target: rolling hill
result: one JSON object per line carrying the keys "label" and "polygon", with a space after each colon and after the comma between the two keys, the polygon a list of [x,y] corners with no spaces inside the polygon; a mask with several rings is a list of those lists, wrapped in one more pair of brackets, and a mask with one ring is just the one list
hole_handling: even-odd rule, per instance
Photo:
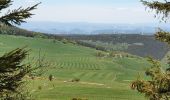
{"label": "rolling hill", "polygon": [[[155,40],[154,36],[153,35],[149,35],[133,34],[101,34],[97,35],[67,35],[64,37],[75,40],[81,42],[79,43],[85,46],[89,46],[94,48],[99,47],[100,47],[99,49],[106,51],[111,49],[111,51],[122,51],[127,52],[131,54],[137,55],[143,57],[150,56],[160,60],[166,55],[169,50],[169,49],[168,45],[159,41]],[[116,47],[114,45],[118,46],[117,47],[116,49],[112,49]]]}
{"label": "rolling hill", "polygon": [[[32,62],[39,58],[39,53],[41,50],[41,54],[45,56],[46,61],[50,62],[52,66],[48,66],[47,70],[43,76],[37,77],[33,80],[29,80],[30,82],[30,91],[33,96],[37,100],[70,100],[73,98],[86,98],[90,100],[144,100],[143,96],[130,89],[130,82],[136,78],[138,74],[143,72],[149,65],[146,60],[146,59],[139,57],[96,57],[97,50],[91,48],[70,44],[72,43],[64,43],[60,41],[54,41],[54,39],[47,39],[32,37],[15,36],[11,35],[0,35],[0,55],[4,54],[4,53],[16,48],[19,47],[27,46],[27,49],[31,49],[29,57],[26,60],[26,62]],[[54,78],[53,82],[48,81],[48,76],[53,74]],[[79,79],[79,82],[72,82],[73,79]]]}
{"label": "rolling hill", "polygon": [[93,48],[105,51],[121,51],[129,53],[135,55],[143,57],[150,56],[155,57],[153,58],[161,60],[166,54],[169,50],[169,47],[164,43],[155,40],[153,35],[149,35],[131,34],[107,34],[89,35],[63,35],[49,34],[36,32],[18,28],[16,27],[10,27],[5,25],[0,27],[0,34],[4,34],[29,37],[34,37],[48,39],[52,39],[67,42],[73,43],[73,44],[77,43],[77,44]]}

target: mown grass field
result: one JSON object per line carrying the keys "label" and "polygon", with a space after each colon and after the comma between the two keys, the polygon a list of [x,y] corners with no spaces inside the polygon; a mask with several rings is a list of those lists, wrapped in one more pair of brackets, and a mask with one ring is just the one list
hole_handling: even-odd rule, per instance
{"label": "mown grass field", "polygon": [[[37,59],[40,51],[42,55],[45,55],[45,59],[53,65],[49,67],[45,74],[39,78],[35,78],[34,80],[29,80],[30,82],[29,86],[31,91],[30,91],[33,96],[36,100],[70,100],[75,97],[78,98],[86,98],[89,100],[145,100],[144,96],[130,89],[130,82],[136,79],[139,74],[143,76],[143,72],[148,66],[146,59],[142,58],[130,58],[126,57],[122,58],[108,58],[110,57],[100,58],[96,57],[95,55],[97,51],[93,49],[85,47],[75,45],[71,44],[65,44],[59,41],[55,41],[48,39],[34,38],[22,37],[18,36],[0,35],[0,55],[4,54],[4,53],[14,49],[18,47],[22,47],[27,46],[27,49],[30,49],[30,54],[26,61],[32,61],[32,58]],[[48,81],[48,76],[53,74],[54,78],[53,82]],[[71,82],[69,81],[75,78],[80,79],[80,82]],[[40,88],[37,87],[42,87]]]}

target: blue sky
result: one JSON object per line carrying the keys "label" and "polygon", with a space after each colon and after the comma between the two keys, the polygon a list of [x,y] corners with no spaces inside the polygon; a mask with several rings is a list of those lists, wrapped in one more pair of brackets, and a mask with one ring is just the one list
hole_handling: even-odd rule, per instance
{"label": "blue sky", "polygon": [[100,23],[151,23],[160,22],[152,16],[154,16],[154,14],[152,13],[148,13],[145,9],[145,7],[141,4],[139,0],[14,0],[14,2],[15,6],[12,6],[12,8],[16,8],[22,5],[24,7],[34,4],[38,2],[42,2],[42,3],[38,8],[38,9],[32,12],[36,14],[28,21],[47,21],[66,22],[81,22]]}

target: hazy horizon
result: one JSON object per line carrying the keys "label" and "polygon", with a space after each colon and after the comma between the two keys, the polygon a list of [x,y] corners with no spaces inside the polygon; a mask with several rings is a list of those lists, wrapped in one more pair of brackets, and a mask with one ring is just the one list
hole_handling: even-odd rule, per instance
{"label": "hazy horizon", "polygon": [[131,33],[135,33],[139,34],[142,33],[151,34],[155,33],[158,28],[159,27],[165,30],[165,31],[169,31],[170,27],[166,24],[147,23],[139,24],[119,24],[115,23],[111,24],[105,23],[96,23],[78,22],[59,22],[41,21],[28,21],[30,22],[21,25],[20,27],[25,29],[34,31],[39,32],[54,34],[97,34],[106,33],[110,34],[119,33],[124,33],[128,34]]}

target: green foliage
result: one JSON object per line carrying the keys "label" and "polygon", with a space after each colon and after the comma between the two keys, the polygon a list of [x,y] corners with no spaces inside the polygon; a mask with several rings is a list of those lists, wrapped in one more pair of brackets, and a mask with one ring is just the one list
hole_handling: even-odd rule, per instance
{"label": "green foliage", "polygon": [[113,57],[122,58],[127,57],[131,58],[138,57],[133,55],[132,55],[125,52],[115,51],[111,51],[113,52],[109,52],[109,57]]}
{"label": "green foliage", "polygon": [[156,1],[150,2],[142,0],[141,1],[143,4],[151,9],[155,10],[156,12],[155,18],[157,15],[163,14],[164,15],[160,18],[165,21],[167,20],[165,19],[169,16],[170,10],[170,2],[164,1],[166,2],[162,2]]}
{"label": "green foliage", "polygon": [[[31,33],[26,33],[25,35],[30,34],[32,34],[32,37],[39,38],[48,38],[45,34],[37,32],[29,32]],[[24,36],[24,34],[22,35]],[[19,30],[20,30],[20,29],[19,28]]]}
{"label": "green foliage", "polygon": [[10,6],[12,1],[10,0],[1,0],[0,3],[0,10],[7,8]]}
{"label": "green foliage", "polygon": [[[1,100],[24,100],[28,99],[28,94],[24,92],[23,88],[24,80],[23,80],[25,76],[37,68],[31,68],[31,66],[30,65],[22,64],[22,61],[26,58],[28,51],[23,49],[18,48],[8,53],[7,53],[1,57],[0,58],[0,96]],[[29,12],[33,10],[40,4],[37,4],[33,6],[25,9],[24,9],[21,7],[17,8],[19,9],[10,10],[4,15],[0,17],[0,22],[1,26],[5,26],[4,24],[11,26],[14,24],[20,25],[21,23],[25,22],[24,20],[31,17],[33,14]],[[0,0],[0,11],[5,9],[12,5],[12,1],[10,0]],[[5,30],[1,30],[1,33],[7,33],[7,31]],[[8,27],[4,27],[2,28],[6,28]]]}
{"label": "green foliage", "polygon": [[7,53],[1,57],[0,58],[0,96],[2,99],[3,100],[19,100],[22,98],[18,98],[16,97],[20,97],[24,91],[22,91],[22,86],[24,82],[23,79],[25,76],[33,70],[29,65],[22,64],[22,61],[26,58],[28,51],[23,49],[18,48],[8,53]]}
{"label": "green foliage", "polygon": [[67,39],[62,39],[62,41],[61,39],[62,43],[66,44],[69,43]]}
{"label": "green foliage", "polygon": [[[164,19],[165,23],[168,18],[170,13],[170,2],[168,2],[165,0],[165,2],[161,2],[157,1],[149,2],[142,0],[141,1],[143,4],[151,9],[156,10],[156,14],[157,16],[161,14],[163,15],[162,18],[163,21]],[[168,43],[169,45],[170,43],[170,33],[168,32],[166,32],[161,29],[159,29],[157,33],[156,31],[155,37],[157,40]]]}
{"label": "green foliage", "polygon": [[84,99],[78,98],[74,98],[71,100],[87,100],[89,99]]}
{"label": "green foliage", "polygon": [[81,45],[92,48],[98,49],[102,51],[110,51],[108,52],[115,51],[120,51],[129,53],[135,55],[143,57],[149,56],[148,55],[153,57],[156,59],[162,59],[164,56],[169,50],[169,49],[166,44],[161,42],[154,39],[154,36],[150,35],[131,34],[99,34],[97,35],[76,35],[64,36],[67,38],[76,40],[79,45]]}
{"label": "green foliage", "polygon": [[79,82],[81,80],[79,78],[75,78],[70,81],[72,82]]}
{"label": "green foliage", "polygon": [[[24,22],[25,22],[24,20],[31,17],[33,14],[29,12],[31,11],[35,9],[36,9],[36,8],[40,3],[37,4],[31,7],[29,7],[25,9],[24,9],[21,7],[20,7],[17,9],[10,11],[9,11],[4,15],[0,17],[0,22],[10,26],[12,26],[12,24],[16,24],[19,25]],[[0,3],[0,10],[2,10],[9,7],[11,4],[12,6],[12,1],[10,0],[1,0]]]}
{"label": "green foliage", "polygon": [[85,46],[89,46],[88,45],[93,47],[94,48],[99,49],[97,50],[110,51],[120,51],[127,50],[129,46],[129,44],[127,43],[115,43],[115,44],[111,42],[110,43],[106,42],[98,41],[86,40],[82,40],[80,41],[86,44]]}
{"label": "green foliage", "polygon": [[136,90],[140,92],[140,93],[144,93],[146,97],[147,97],[151,100],[169,100],[170,96],[169,94],[170,90],[170,76],[169,71],[166,71],[162,70],[162,68],[160,62],[152,59],[153,58],[149,58],[148,61],[152,64],[151,68],[150,68],[145,72],[146,76],[150,77],[152,79],[148,80],[142,80],[138,79],[138,80],[133,82],[131,87]]}
{"label": "green foliage", "polygon": [[53,76],[51,75],[49,75],[49,79],[48,77],[49,81],[51,81],[53,80]]}
{"label": "green foliage", "polygon": [[0,34],[4,34],[13,35],[21,35],[27,37],[35,37],[40,34],[33,32],[22,29],[20,29],[14,26],[8,26],[4,24],[3,23],[0,27]]}
{"label": "green foliage", "polygon": [[165,42],[169,44],[170,44],[170,33],[168,32],[162,31],[164,30],[159,29],[159,31],[155,34],[155,38],[158,40],[163,41],[161,42]]}
{"label": "green foliage", "polygon": [[74,40],[69,40],[70,43],[74,45],[77,45],[77,42]]}
{"label": "green foliage", "polygon": [[[144,93],[146,97],[147,97],[151,100],[169,100],[170,98],[170,77],[169,68],[165,71],[161,65],[159,61],[154,60],[151,58],[149,58],[148,61],[152,64],[151,68],[150,68],[145,72],[146,76],[147,76],[151,78],[148,80],[143,80],[139,79],[133,82],[131,86],[132,89],[136,90],[141,93]],[[150,2],[144,1],[142,0],[143,4],[147,6],[152,9],[156,10],[156,14],[163,14],[162,20],[163,20],[169,16],[170,8],[170,3],[166,1],[165,3],[157,2],[159,1]],[[170,44],[170,34],[167,32],[162,31],[164,30],[159,29],[159,31],[155,34],[155,38],[163,42],[168,42],[166,43]],[[170,61],[167,63],[170,64]],[[170,57],[169,59],[168,60],[170,60]]]}
{"label": "green foliage", "polygon": [[96,56],[99,57],[103,57],[107,56],[106,53],[100,51],[96,53]]}

